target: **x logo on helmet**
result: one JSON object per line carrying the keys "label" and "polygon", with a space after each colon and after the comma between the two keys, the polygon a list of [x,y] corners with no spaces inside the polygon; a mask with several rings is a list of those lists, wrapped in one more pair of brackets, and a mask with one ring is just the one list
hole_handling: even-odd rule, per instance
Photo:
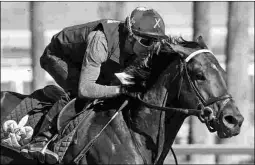
{"label": "x logo on helmet", "polygon": [[159,23],[161,19],[159,17],[158,21],[156,17],[155,19],[156,23],[155,23],[154,27],[155,29],[158,25],[159,29],[160,27]]}

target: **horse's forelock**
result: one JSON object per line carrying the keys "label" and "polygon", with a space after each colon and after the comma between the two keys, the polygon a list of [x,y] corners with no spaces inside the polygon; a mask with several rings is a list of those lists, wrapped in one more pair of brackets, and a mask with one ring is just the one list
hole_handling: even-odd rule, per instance
{"label": "horse's forelock", "polygon": [[192,41],[188,41],[186,40],[181,36],[176,37],[172,36],[168,36],[168,40],[167,38],[166,41],[172,44],[179,45],[189,48],[197,48],[201,47],[198,42]]}

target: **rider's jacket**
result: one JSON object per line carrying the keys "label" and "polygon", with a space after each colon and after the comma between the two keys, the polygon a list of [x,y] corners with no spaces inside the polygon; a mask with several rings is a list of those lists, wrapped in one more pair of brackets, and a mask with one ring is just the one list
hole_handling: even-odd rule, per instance
{"label": "rider's jacket", "polygon": [[[122,28],[124,28],[124,23],[119,21],[106,19],[96,21],[87,23],[73,26],[65,28],[61,31],[53,36],[51,40],[51,48],[54,53],[58,58],[65,59],[65,61],[71,62],[75,67],[81,67],[87,46],[87,38],[90,32],[96,30],[102,30],[106,37],[108,48],[108,60],[102,66],[100,75],[99,79],[103,79],[104,83],[99,83],[101,84],[108,85],[109,81],[104,78],[111,78],[114,72],[119,69],[123,64],[123,58],[119,56],[123,53],[123,57],[125,56],[123,51],[121,47],[120,41],[124,39],[122,33],[123,32]],[[103,74],[105,76],[100,76]],[[106,76],[110,74],[111,76]]]}
{"label": "rider's jacket", "polygon": [[103,19],[105,20],[100,20],[70,27],[65,28],[61,31],[55,35],[53,37],[51,42],[55,42],[56,44],[56,50],[61,54],[68,57],[69,58],[76,64],[81,65],[83,58],[87,45],[86,43],[88,34],[92,31],[101,28],[106,36],[108,46],[109,58],[119,63],[119,57],[120,53],[119,46],[119,31],[120,23],[119,21],[111,20],[107,20]]}

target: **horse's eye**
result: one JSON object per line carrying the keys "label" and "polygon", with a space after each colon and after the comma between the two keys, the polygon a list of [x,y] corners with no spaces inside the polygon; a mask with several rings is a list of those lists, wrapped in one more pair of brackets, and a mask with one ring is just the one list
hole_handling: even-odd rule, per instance
{"label": "horse's eye", "polygon": [[206,79],[203,73],[197,73],[196,75],[196,79],[201,80],[206,80]]}

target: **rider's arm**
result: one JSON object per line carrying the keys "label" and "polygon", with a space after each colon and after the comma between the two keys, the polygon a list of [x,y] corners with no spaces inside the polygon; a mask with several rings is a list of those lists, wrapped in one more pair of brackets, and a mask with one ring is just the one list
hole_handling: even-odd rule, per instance
{"label": "rider's arm", "polygon": [[87,98],[91,99],[100,98],[107,98],[116,96],[120,94],[120,87],[118,86],[106,86],[97,84],[96,81],[98,79],[100,72],[101,64],[107,60],[108,54],[108,50],[106,38],[103,32],[99,31],[92,31],[88,36],[87,44],[87,48],[85,53],[81,70],[80,80],[79,83],[78,96],[81,98]]}

